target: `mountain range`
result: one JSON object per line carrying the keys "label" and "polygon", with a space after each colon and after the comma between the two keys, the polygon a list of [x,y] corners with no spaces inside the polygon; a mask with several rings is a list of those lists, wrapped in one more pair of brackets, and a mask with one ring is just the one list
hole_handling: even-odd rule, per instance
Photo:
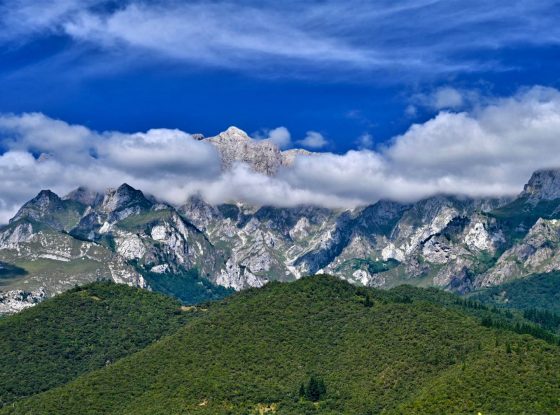
{"label": "mountain range", "polygon": [[[45,189],[22,207],[6,226],[0,228],[0,313],[16,312],[77,285],[104,279],[172,294],[187,304],[225,296],[233,291],[262,286],[270,281],[292,281],[311,274],[331,273],[357,285],[388,288],[405,283],[421,286],[437,286],[456,293],[465,294],[536,274],[560,270],[560,169],[536,171],[517,197],[475,199],[450,195],[438,195],[413,203],[381,200],[371,205],[348,210],[309,206],[292,207],[254,206],[236,202],[212,205],[198,196],[191,197],[181,206],[171,206],[126,184],[102,193],[81,187],[62,197]],[[238,162],[244,163],[257,172],[273,176],[281,168],[289,167],[296,157],[310,157],[314,154],[301,150],[282,151],[271,141],[253,139],[237,128],[233,127],[215,137],[193,137],[211,142],[221,155],[223,170]]]}

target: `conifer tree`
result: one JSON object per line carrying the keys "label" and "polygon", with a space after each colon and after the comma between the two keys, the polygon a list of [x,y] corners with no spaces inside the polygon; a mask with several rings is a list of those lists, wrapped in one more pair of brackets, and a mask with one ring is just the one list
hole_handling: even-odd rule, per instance
{"label": "conifer tree", "polygon": [[300,386],[299,392],[299,396],[300,398],[304,398],[306,395],[305,387],[303,383],[301,383]]}

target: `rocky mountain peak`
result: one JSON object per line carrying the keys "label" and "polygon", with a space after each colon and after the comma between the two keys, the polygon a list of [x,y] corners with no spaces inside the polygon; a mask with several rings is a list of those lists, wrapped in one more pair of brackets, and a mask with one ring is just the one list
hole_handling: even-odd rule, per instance
{"label": "rocky mountain peak", "polygon": [[220,217],[221,215],[218,209],[208,203],[198,195],[192,195],[186,202],[186,203],[179,208],[179,212],[184,216],[199,229],[205,230],[210,222]]}
{"label": "rocky mountain peak", "polygon": [[226,131],[221,133],[217,136],[209,138],[208,141],[215,146],[220,154],[223,169],[228,169],[232,167],[234,163],[239,162],[245,163],[251,167],[254,171],[269,175],[274,175],[283,163],[283,155],[279,148],[273,143],[267,140],[257,140],[250,137],[243,131],[235,127],[230,127]]}
{"label": "rocky mountain peak", "polygon": [[297,156],[310,156],[318,153],[314,153],[304,149],[295,148],[297,149],[292,149],[286,150],[282,152],[282,164],[286,166],[291,166],[294,162]]}
{"label": "rocky mountain peak", "polygon": [[62,200],[55,193],[50,190],[41,190],[35,197],[23,205],[22,207],[10,221],[10,223],[14,222],[25,217],[33,219],[37,219],[46,213],[60,209],[62,205]]}
{"label": "rocky mountain peak", "polygon": [[234,126],[230,126],[227,130],[221,133],[216,137],[218,137],[223,140],[234,141],[243,141],[247,142],[252,140],[246,132]]}
{"label": "rocky mountain peak", "polygon": [[[260,286],[270,280],[288,280],[318,272],[332,273],[359,284],[387,287],[402,281],[403,275],[411,282],[429,283],[454,291],[464,292],[536,273],[560,270],[560,216],[539,208],[527,215],[534,206],[527,202],[527,196],[538,200],[559,198],[560,170],[537,171],[526,186],[521,198],[501,209],[509,201],[502,199],[474,199],[440,194],[409,204],[386,201],[348,211],[306,206],[289,208],[236,204],[212,205],[197,195],[191,197],[179,208],[162,204],[127,184],[108,191],[92,206],[96,194],[85,188],[78,188],[62,199],[50,191],[43,191],[24,206],[13,220],[25,219],[0,229],[0,260],[10,265],[16,256],[28,262],[40,258],[65,264],[70,261],[72,274],[83,258],[98,257],[98,264],[93,275],[88,267],[80,274],[81,282],[109,273],[114,280],[145,284],[127,261],[145,265],[145,272],[165,274],[171,278],[174,273],[198,269],[210,283],[238,289]],[[244,142],[233,139],[224,147],[230,150],[245,146],[247,151],[239,153],[224,151],[225,161],[240,160],[267,174],[282,164],[283,155],[273,143],[250,139]],[[50,268],[28,277],[39,275],[47,288],[52,286]],[[558,209],[558,203],[550,203],[550,209]],[[18,285],[16,289],[28,289],[28,285]]]}
{"label": "rocky mountain peak", "polygon": [[142,191],[136,189],[125,183],[115,189],[109,190],[105,195],[102,202],[101,210],[108,213],[118,211],[130,207],[136,206],[149,208],[152,204],[144,195]]}
{"label": "rocky mountain peak", "polygon": [[301,149],[292,149],[283,151],[273,142],[269,140],[257,139],[253,139],[244,131],[236,127],[232,126],[225,131],[213,137],[208,138],[207,141],[217,149],[220,155],[222,163],[222,167],[225,171],[230,168],[237,162],[241,162],[246,164],[255,171],[261,173],[268,175],[275,175],[281,166],[292,166],[297,156],[308,156],[314,153]]}
{"label": "rocky mountain peak", "polygon": [[42,203],[55,203],[60,201],[61,200],[57,194],[48,189],[45,189],[40,191],[36,197],[32,199],[29,203],[41,204]]}
{"label": "rocky mountain peak", "polygon": [[552,200],[560,198],[560,169],[546,169],[534,172],[529,181],[524,187],[524,189],[520,196],[528,198],[531,201],[548,200]]}

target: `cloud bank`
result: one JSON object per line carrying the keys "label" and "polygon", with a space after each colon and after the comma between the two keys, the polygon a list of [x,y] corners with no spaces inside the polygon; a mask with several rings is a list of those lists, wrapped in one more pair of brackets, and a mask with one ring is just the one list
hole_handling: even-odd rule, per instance
{"label": "cloud bank", "polygon": [[[406,132],[375,151],[367,149],[349,151],[345,154],[324,153],[297,157],[292,167],[283,169],[274,178],[258,174],[245,165],[238,164],[228,171],[221,171],[219,155],[210,143],[193,139],[188,133],[179,130],[157,129],[131,134],[116,132],[95,132],[85,127],[50,118],[42,114],[0,115],[0,222],[6,222],[19,206],[43,188],[51,188],[61,195],[82,184],[100,190],[126,182],[173,204],[182,204],[190,195],[200,194],[209,201],[215,203],[234,200],[257,204],[284,206],[307,204],[345,208],[372,203],[380,199],[411,201],[439,193],[455,194],[476,197],[511,195],[518,193],[533,171],[542,168],[560,168],[560,90],[534,86],[511,97],[496,99],[468,112],[442,111],[425,123],[412,125]],[[268,138],[281,144],[291,137],[286,127],[269,131]]]}

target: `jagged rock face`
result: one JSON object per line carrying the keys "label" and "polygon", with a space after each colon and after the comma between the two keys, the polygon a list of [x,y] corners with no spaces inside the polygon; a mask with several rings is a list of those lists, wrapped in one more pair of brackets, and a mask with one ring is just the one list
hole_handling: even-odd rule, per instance
{"label": "jagged rock face", "polygon": [[560,198],[560,170],[552,170],[541,170],[534,173],[527,184],[525,186],[523,191],[520,195],[520,197],[525,198],[532,202],[544,200],[552,200]]}
{"label": "jagged rock face", "polygon": [[142,210],[151,208],[154,204],[147,199],[141,191],[137,190],[126,184],[124,184],[115,190],[109,190],[104,197],[99,208],[101,212],[111,215],[111,220],[114,221],[121,220],[134,213],[138,213]]}
{"label": "jagged rock face", "polygon": [[9,222],[14,222],[24,218],[28,218],[36,220],[40,220],[45,215],[50,214],[54,211],[61,209],[63,204],[61,199],[56,194],[49,190],[41,190],[38,195],[23,206]]}
{"label": "jagged rock face", "polygon": [[239,289],[251,286],[260,286],[270,280],[290,280],[302,276],[300,270],[294,263],[303,253],[311,249],[317,242],[322,231],[332,224],[335,216],[332,212],[326,209],[310,207],[288,208],[284,209],[268,207],[257,209],[240,205],[224,205],[217,208],[218,214],[207,230],[208,237],[214,246],[223,246],[229,257],[216,282],[227,287]]}
{"label": "jagged rock face", "polygon": [[286,166],[291,166],[295,161],[296,157],[301,156],[308,156],[314,153],[301,149],[293,149],[281,151],[277,145],[268,140],[255,140],[248,136],[247,133],[235,127],[230,127],[225,131],[216,136],[205,139],[210,143],[215,146],[220,155],[223,169],[228,170],[237,162],[241,162],[246,164],[253,170],[260,173],[272,176],[276,174],[281,167]]}
{"label": "jagged rock face", "polygon": [[534,273],[555,271],[560,269],[560,220],[556,219],[549,220],[540,218],[529,231],[523,240],[514,245],[503,253],[498,260],[495,266],[480,278],[477,285],[480,287],[487,287],[500,284],[507,281]]}
{"label": "jagged rock face", "polygon": [[[448,196],[436,196],[410,204],[382,201],[366,207],[343,211],[307,206],[290,208],[262,207],[237,204],[210,205],[199,197],[191,197],[184,206],[176,208],[158,202],[125,184],[101,196],[86,189],[79,189],[62,199],[51,192],[42,192],[22,208],[8,226],[0,229],[0,262],[31,270],[28,274],[4,278],[4,299],[10,290],[10,309],[15,309],[17,298],[32,298],[17,292],[39,290],[48,296],[80,283],[106,277],[137,286],[147,286],[145,274],[172,276],[195,270],[199,275],[213,283],[238,290],[250,287],[259,287],[272,280],[293,280],[307,274],[329,272],[355,283],[372,286],[389,287],[402,283],[434,285],[462,293],[539,272],[560,270],[560,215],[556,196],[560,183],[553,172],[537,172],[516,200],[497,199],[472,200]],[[236,130],[230,130],[220,138],[221,142],[233,139],[253,146],[253,141]],[[256,164],[266,173],[272,164]],[[537,197],[536,203],[527,203],[528,199]],[[240,154],[234,152],[231,161]]]}
{"label": "jagged rock face", "polygon": [[214,137],[208,139],[219,151],[221,158],[223,169],[230,169],[235,162],[243,162],[252,167],[255,171],[269,175],[274,175],[282,164],[282,155],[277,146],[270,142],[265,140],[260,141],[251,139],[244,131],[234,127],[230,127],[225,131]]}
{"label": "jagged rock face", "polygon": [[[105,247],[94,242],[76,239],[64,232],[45,225],[26,222],[21,219],[0,230],[0,261],[5,264],[10,264],[17,272],[10,269],[0,269],[3,290],[18,292],[19,291],[42,292],[41,297],[33,296],[38,300],[62,292],[76,285],[101,279],[108,279],[141,287],[146,287],[145,281],[122,257],[112,252]],[[14,301],[22,296],[9,296],[10,308],[15,309]],[[35,303],[29,301],[27,295],[24,306]]]}
{"label": "jagged rock face", "polygon": [[136,261],[147,269],[154,269],[158,272],[178,272],[182,270],[186,271],[196,268],[203,275],[208,275],[211,280],[216,279],[217,267],[217,262],[221,257],[221,253],[213,247],[202,233],[174,211],[155,211],[161,214],[156,219],[143,222],[138,226],[127,224],[117,224],[109,231],[113,236],[117,252],[127,259]]}
{"label": "jagged rock face", "polygon": [[17,249],[19,245],[23,243],[30,242],[33,236],[33,227],[31,223],[21,222],[23,223],[16,223],[14,222],[13,226],[8,227],[3,230],[0,234],[0,246],[3,249]]}
{"label": "jagged rock face", "polygon": [[179,212],[183,215],[194,225],[201,230],[206,230],[210,223],[218,219],[222,219],[222,216],[219,210],[215,207],[207,203],[199,196],[193,196],[188,199],[186,203],[179,208]]}

